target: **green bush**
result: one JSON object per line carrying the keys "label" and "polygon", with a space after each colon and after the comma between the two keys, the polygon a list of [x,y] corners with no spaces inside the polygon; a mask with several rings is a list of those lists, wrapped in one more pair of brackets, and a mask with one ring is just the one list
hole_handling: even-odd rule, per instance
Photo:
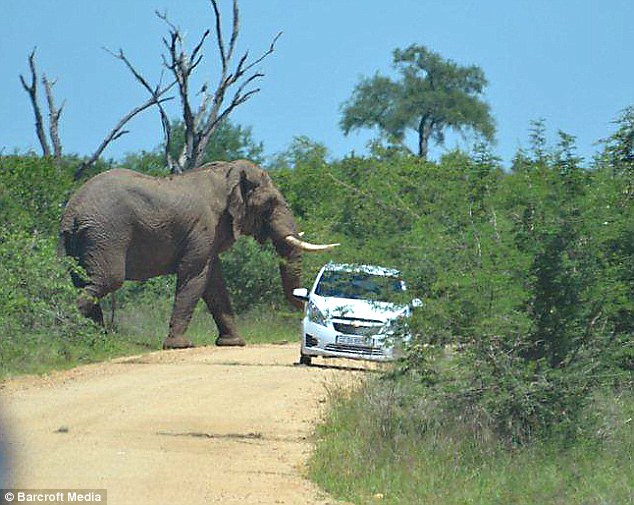
{"label": "green bush", "polygon": [[262,247],[254,240],[244,236],[238,240],[231,249],[221,255],[221,265],[231,297],[235,312],[242,313],[259,305],[264,305],[272,307],[285,307],[286,303],[280,281],[279,264],[280,259],[271,246]]}
{"label": "green bush", "polygon": [[22,232],[0,233],[0,336],[0,374],[41,371],[51,366],[61,366],[94,359],[108,350],[108,344],[102,331],[80,315],[75,306],[76,292],[69,280],[67,270],[70,265],[56,256],[56,241],[50,238]]}
{"label": "green bush", "polygon": [[51,160],[42,159],[33,155],[25,156],[0,156],[0,223],[3,223],[3,229],[36,231],[41,234],[50,235],[57,235],[61,210],[73,187],[72,168],[71,162],[55,163]]}

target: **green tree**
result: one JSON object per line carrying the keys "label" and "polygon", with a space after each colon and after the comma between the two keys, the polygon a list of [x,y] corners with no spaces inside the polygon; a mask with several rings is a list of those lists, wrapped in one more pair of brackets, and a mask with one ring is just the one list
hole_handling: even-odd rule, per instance
{"label": "green tree", "polygon": [[634,192],[634,106],[629,106],[621,112],[619,116],[614,122],[617,128],[608,138],[602,140],[603,150],[596,160],[599,167],[609,167],[624,185],[624,194],[627,195],[627,200],[631,200]]}
{"label": "green tree", "polygon": [[342,107],[343,116],[339,124],[346,135],[353,129],[377,127],[391,142],[403,145],[407,130],[414,130],[418,137],[418,156],[427,159],[430,139],[439,144],[443,144],[446,130],[451,129],[463,135],[468,129],[478,133],[488,140],[492,140],[495,132],[494,122],[488,104],[480,98],[487,83],[483,70],[476,66],[461,66],[422,46],[412,45],[404,50],[396,49],[393,53],[393,65],[401,77],[397,81],[378,73],[370,78],[363,78],[355,88],[352,96]]}

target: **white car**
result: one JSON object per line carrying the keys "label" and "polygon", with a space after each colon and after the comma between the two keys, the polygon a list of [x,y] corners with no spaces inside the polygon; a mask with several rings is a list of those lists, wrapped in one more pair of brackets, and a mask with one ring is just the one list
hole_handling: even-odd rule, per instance
{"label": "white car", "polygon": [[376,266],[339,264],[329,263],[322,268],[317,276],[312,289],[298,288],[293,291],[293,295],[306,303],[302,327],[300,364],[310,365],[312,357],[318,356],[351,358],[378,361],[395,359],[404,341],[410,338],[407,321],[411,314],[411,308],[422,305],[421,300],[406,301],[406,286],[400,275],[399,271]]}

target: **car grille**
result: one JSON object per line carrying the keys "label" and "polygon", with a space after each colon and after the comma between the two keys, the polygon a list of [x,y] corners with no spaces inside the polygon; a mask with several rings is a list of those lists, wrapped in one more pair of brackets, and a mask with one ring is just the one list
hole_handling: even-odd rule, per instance
{"label": "car grille", "polygon": [[369,323],[360,321],[359,323],[333,321],[333,326],[337,332],[348,335],[356,335],[370,337],[374,336],[380,333],[381,328],[383,327],[383,323],[379,323],[373,322]]}
{"label": "car grille", "polygon": [[328,344],[324,347],[327,351],[342,352],[358,355],[384,356],[384,349],[365,346],[358,346],[346,344]]}

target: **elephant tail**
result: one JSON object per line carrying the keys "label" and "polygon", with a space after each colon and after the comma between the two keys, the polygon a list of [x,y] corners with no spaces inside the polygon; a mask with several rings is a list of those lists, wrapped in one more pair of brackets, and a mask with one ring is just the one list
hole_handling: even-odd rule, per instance
{"label": "elephant tail", "polygon": [[[81,254],[83,239],[83,233],[75,217],[65,214],[62,220],[61,229],[58,244],[57,251],[60,256],[65,255],[74,259],[76,262],[81,263]],[[78,288],[85,287],[86,283],[85,277],[81,272],[77,265],[73,265],[70,269],[70,273],[74,286]]]}

